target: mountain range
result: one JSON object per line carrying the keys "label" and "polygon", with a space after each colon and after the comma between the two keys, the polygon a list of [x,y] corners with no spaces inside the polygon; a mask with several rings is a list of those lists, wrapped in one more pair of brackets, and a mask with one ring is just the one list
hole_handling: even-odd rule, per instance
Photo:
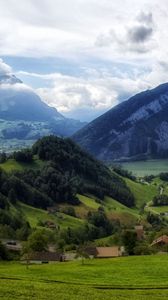
{"label": "mountain range", "polygon": [[155,158],[161,158],[168,157],[168,82],[153,89],[142,92],[121,103],[110,110],[87,125],[73,136],[73,139],[84,148],[98,158],[105,161],[113,161],[136,160]]}
{"label": "mountain range", "polygon": [[61,114],[54,108],[49,106],[41,100],[41,99],[34,91],[23,84],[23,82],[14,75],[10,74],[6,74],[4,75],[0,75],[0,143],[3,150],[15,149],[29,145],[31,145],[34,141],[43,136],[52,134],[60,136],[69,136],[78,130],[86,124],[76,120],[66,118]]}

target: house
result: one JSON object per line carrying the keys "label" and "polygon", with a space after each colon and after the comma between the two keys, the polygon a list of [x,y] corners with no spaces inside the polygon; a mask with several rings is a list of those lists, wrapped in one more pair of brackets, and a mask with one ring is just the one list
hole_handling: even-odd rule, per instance
{"label": "house", "polygon": [[163,235],[159,237],[152,242],[151,246],[161,246],[168,245],[168,236],[167,235]]}
{"label": "house", "polygon": [[51,229],[56,229],[57,227],[57,225],[53,222],[49,220],[45,222],[45,226]]}
{"label": "house", "polygon": [[72,261],[76,259],[76,253],[74,252],[68,252],[64,254],[64,261]]}
{"label": "house", "polygon": [[19,252],[22,250],[22,246],[20,242],[15,240],[4,240],[6,239],[2,240],[2,244],[10,251],[14,251]]}
{"label": "house", "polygon": [[115,246],[111,246],[113,247],[90,247],[86,248],[86,253],[87,251],[88,255],[96,258],[109,258],[122,256],[124,254],[123,247]]}
{"label": "house", "polygon": [[29,253],[24,255],[21,259],[22,262],[26,262],[28,261],[29,263],[40,264],[50,263],[54,263],[58,261],[64,261],[64,255],[60,253],[44,251],[40,252],[35,252]]}

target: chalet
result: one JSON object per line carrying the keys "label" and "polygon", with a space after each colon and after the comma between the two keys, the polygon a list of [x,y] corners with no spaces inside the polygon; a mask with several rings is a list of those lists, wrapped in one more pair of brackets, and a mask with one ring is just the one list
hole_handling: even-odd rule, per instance
{"label": "chalet", "polygon": [[168,236],[167,235],[163,235],[159,237],[152,242],[151,246],[163,246],[168,245]]}
{"label": "chalet", "polygon": [[59,253],[53,252],[43,251],[41,252],[34,252],[27,254],[24,255],[21,259],[22,262],[27,262],[35,264],[56,263],[54,262],[63,261],[64,261],[64,255]]}
{"label": "chalet", "polygon": [[88,255],[96,258],[109,258],[122,256],[124,254],[123,247],[115,246],[111,246],[113,247],[92,247],[86,248],[86,253],[87,251]]}

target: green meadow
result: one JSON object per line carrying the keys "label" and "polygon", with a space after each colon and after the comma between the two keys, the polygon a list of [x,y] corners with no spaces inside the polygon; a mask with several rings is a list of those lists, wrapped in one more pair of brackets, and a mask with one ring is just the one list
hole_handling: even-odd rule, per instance
{"label": "green meadow", "polygon": [[44,164],[41,160],[34,158],[33,162],[31,163],[24,163],[18,162],[14,159],[8,159],[5,163],[1,163],[0,166],[3,170],[7,172],[18,171],[23,171],[25,169],[40,169]]}
{"label": "green meadow", "polygon": [[0,299],[5,300],[14,299],[19,299],[23,300],[32,299],[41,300],[50,299],[69,300],[67,299],[78,300],[100,300],[108,300],[112,299],[117,300],[129,299],[136,300],[156,300],[168,298],[168,260],[167,255],[157,255],[153,256],[125,257],[112,259],[86,260],[84,265],[79,261],[64,263],[37,265],[29,265],[28,269],[23,265],[19,263],[0,263]]}
{"label": "green meadow", "polygon": [[157,175],[162,172],[168,172],[168,159],[158,159],[160,160],[156,160],[138,161],[121,163],[121,164],[125,170],[126,169],[130,171],[136,176],[143,177],[147,175]]}
{"label": "green meadow", "polygon": [[35,208],[33,207],[20,202],[18,205],[18,206],[25,217],[30,224],[32,228],[36,228],[39,227],[39,222],[53,221],[56,225],[58,225],[62,228],[73,227],[77,227],[83,224],[83,220],[67,215],[63,213],[49,214],[48,213],[46,210]]}

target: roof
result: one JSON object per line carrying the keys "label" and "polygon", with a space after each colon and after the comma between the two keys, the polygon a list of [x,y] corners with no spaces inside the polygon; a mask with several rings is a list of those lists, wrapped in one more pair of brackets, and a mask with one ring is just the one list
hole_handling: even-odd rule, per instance
{"label": "roof", "polygon": [[60,259],[60,254],[55,252],[51,252],[44,251],[40,252],[33,252],[23,256],[22,260],[28,260],[26,259],[33,261],[59,261]]}
{"label": "roof", "polygon": [[143,230],[143,225],[136,225],[135,228],[135,230]]}
{"label": "roof", "polygon": [[88,247],[87,246],[86,251],[89,255],[99,258],[104,257],[104,258],[109,257],[117,257],[121,255],[121,252],[119,247],[117,246],[114,246],[110,247]]}
{"label": "roof", "polygon": [[168,236],[167,235],[163,235],[159,237],[152,242],[151,246],[159,244],[168,244]]}
{"label": "roof", "polygon": [[98,258],[103,257],[101,258],[105,257],[103,258],[112,257],[117,257],[121,255],[120,250],[118,246],[114,246],[112,247],[96,247],[96,251],[97,253],[96,257]]}

